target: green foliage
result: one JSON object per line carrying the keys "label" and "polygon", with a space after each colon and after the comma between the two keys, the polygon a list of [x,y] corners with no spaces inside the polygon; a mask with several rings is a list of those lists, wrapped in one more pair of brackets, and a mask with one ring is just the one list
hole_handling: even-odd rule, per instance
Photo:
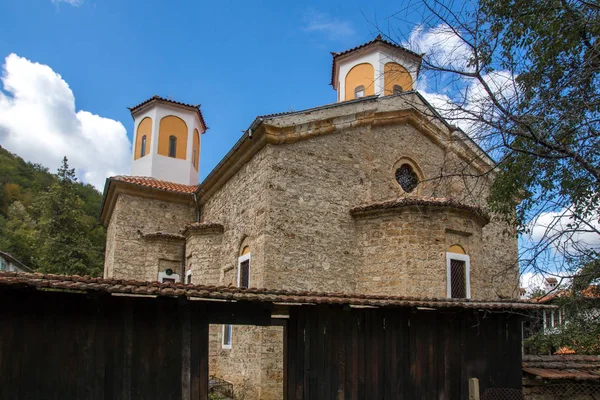
{"label": "green foliage", "polygon": [[565,320],[567,321],[561,326],[554,328],[549,332],[540,331],[534,335],[526,339],[524,343],[530,350],[531,354],[552,354],[561,348],[565,347],[574,351],[578,354],[600,354],[600,315],[589,308],[588,310],[580,310],[576,313],[566,312]]}
{"label": "green foliage", "polygon": [[0,147],[0,250],[8,252],[31,268],[43,272],[100,276],[102,271],[106,236],[104,228],[98,222],[101,200],[101,194],[91,186],[78,183],[73,169],[69,169],[66,157],[57,175],[50,174],[47,169],[37,164],[28,163]]}

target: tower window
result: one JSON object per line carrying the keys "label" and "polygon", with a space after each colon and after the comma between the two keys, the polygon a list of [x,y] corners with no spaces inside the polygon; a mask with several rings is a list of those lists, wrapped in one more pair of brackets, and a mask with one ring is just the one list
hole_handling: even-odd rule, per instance
{"label": "tower window", "polygon": [[393,88],[393,94],[399,94],[403,92],[403,90],[401,86],[399,85],[394,85]]}
{"label": "tower window", "polygon": [[365,96],[365,87],[362,85],[355,87],[354,92],[355,96],[353,97],[356,99],[361,98]]}
{"label": "tower window", "polygon": [[195,167],[196,163],[196,149],[193,149],[192,158],[192,163]]}
{"label": "tower window", "polygon": [[417,186],[419,182],[418,176],[413,169],[409,164],[403,164],[395,171],[395,178],[398,183],[405,192],[409,193],[413,191]]}
{"label": "tower window", "polygon": [[225,349],[231,349],[232,347],[232,325],[223,325],[222,340],[222,348]]}
{"label": "tower window", "polygon": [[175,158],[176,157],[176,153],[177,139],[175,136],[171,135],[169,138],[169,157]]}
{"label": "tower window", "polygon": [[140,151],[141,156],[139,157],[144,157],[146,154],[146,136],[145,134],[142,138],[141,145],[141,153]]}

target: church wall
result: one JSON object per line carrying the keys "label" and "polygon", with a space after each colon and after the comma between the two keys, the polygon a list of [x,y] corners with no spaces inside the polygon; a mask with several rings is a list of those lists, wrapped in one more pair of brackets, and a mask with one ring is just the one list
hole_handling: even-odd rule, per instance
{"label": "church wall", "polygon": [[161,247],[157,247],[156,243],[143,238],[142,234],[158,232],[178,233],[182,227],[194,220],[194,207],[190,204],[182,204],[153,199],[138,197],[125,194],[120,194],[117,199],[107,231],[107,247],[105,265],[105,276],[111,278],[157,281],[159,267],[167,264],[174,265],[183,261],[183,242],[161,241]]}
{"label": "church wall", "polygon": [[[203,250],[199,246],[209,247],[209,240],[221,243],[208,257],[214,267],[208,268],[209,262],[192,263],[192,269],[205,268],[207,278],[212,282],[218,277],[218,285],[237,285],[238,258],[244,246],[249,246],[251,255],[250,272],[250,287],[265,287],[267,276],[270,272],[265,264],[265,231],[271,202],[269,186],[272,159],[274,151],[272,146],[267,145],[247,163],[203,205],[202,217],[204,222],[215,222],[223,225],[224,231],[222,235],[195,239],[197,244],[189,250],[199,253]],[[281,399],[283,395],[283,337],[281,328],[271,327],[233,326],[232,349],[222,349],[222,325],[213,325],[210,330],[210,373],[233,383],[236,393],[244,393],[244,399]],[[204,276],[193,271],[194,283],[201,284],[195,277]]]}
{"label": "church wall", "polygon": [[[488,182],[484,178],[471,182],[463,177],[438,179],[442,170],[447,174],[463,170],[464,166],[454,155],[433,142],[411,125],[399,125],[356,127],[294,143],[277,146],[272,167],[270,209],[267,227],[266,253],[269,264],[266,287],[318,291],[380,293],[386,282],[376,284],[372,279],[386,274],[375,272],[379,266],[385,270],[391,268],[391,260],[395,258],[400,266],[410,262],[418,270],[428,262],[437,264],[430,267],[431,277],[403,272],[411,281],[398,286],[408,291],[392,293],[398,295],[426,295],[445,296],[445,244],[447,237],[446,230],[465,231],[464,225],[473,223],[467,218],[459,218],[445,212],[437,212],[424,219],[415,216],[405,220],[397,219],[399,214],[377,222],[357,222],[349,213],[351,207],[395,198],[406,195],[394,179],[394,167],[399,159],[406,157],[418,165],[425,179],[411,195],[452,198],[471,204],[484,203]],[[483,229],[472,227],[467,234],[472,258],[472,292],[474,296],[496,298],[501,293],[511,293],[517,284],[516,268],[504,270],[516,257],[516,237],[501,236],[503,225],[493,222]],[[401,245],[404,240],[417,244],[418,255],[411,254]],[[392,247],[380,246],[373,248],[379,242],[370,235],[377,235]],[[440,283],[435,291],[430,281],[435,279]],[[376,255],[382,256],[380,261],[372,259]],[[496,274],[495,282],[489,281]]]}

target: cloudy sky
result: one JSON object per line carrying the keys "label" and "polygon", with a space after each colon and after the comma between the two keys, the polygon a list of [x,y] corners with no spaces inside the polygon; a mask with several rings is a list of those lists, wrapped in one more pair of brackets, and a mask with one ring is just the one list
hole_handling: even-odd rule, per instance
{"label": "cloudy sky", "polygon": [[[2,69],[0,87],[0,145],[30,161],[41,163],[54,171],[64,155],[68,156],[82,180],[102,189],[105,178],[111,175],[129,173],[133,121],[127,109],[155,94],[169,96],[178,101],[200,104],[210,130],[203,137],[200,172],[202,180],[234,144],[256,115],[307,108],[336,101],[336,94],[329,85],[331,69],[331,51],[340,51],[372,39],[378,33],[372,23],[387,24],[387,17],[396,11],[396,6],[383,1],[294,2],[266,1],[249,3],[244,1],[202,2],[192,0],[172,2],[153,0],[5,0],[0,3],[0,64]],[[406,25],[404,30],[408,35],[412,28]]]}

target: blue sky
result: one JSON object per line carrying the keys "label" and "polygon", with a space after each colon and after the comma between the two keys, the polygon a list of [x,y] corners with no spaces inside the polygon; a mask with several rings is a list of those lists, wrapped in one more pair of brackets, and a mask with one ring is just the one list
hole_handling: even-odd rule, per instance
{"label": "blue sky", "polygon": [[[200,174],[202,180],[234,144],[256,115],[307,108],[336,101],[336,94],[329,84],[331,69],[331,51],[340,51],[372,39],[378,33],[371,23],[377,21],[385,28],[388,16],[397,11],[398,3],[379,1],[299,2],[277,1],[235,1],[77,0],[3,0],[0,4],[0,13],[3,17],[0,27],[0,61],[13,53],[31,62],[46,65],[67,83],[74,95],[76,111],[82,110],[123,124],[131,140],[133,122],[127,108],[155,94],[169,96],[178,101],[200,104],[210,130],[203,137]],[[396,27],[408,34],[412,26]],[[4,93],[10,95],[5,81]]]}

